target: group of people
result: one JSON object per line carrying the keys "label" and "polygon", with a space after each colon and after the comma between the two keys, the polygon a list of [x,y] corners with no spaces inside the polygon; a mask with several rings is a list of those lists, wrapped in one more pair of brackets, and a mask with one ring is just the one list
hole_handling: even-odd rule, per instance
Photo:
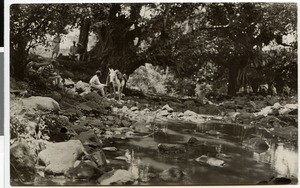
{"label": "group of people", "polygon": [[[57,66],[59,66],[59,64],[57,60],[53,59],[52,58],[50,62],[41,62],[39,63],[35,61],[31,61],[27,64],[26,68],[27,76],[33,80],[37,81],[41,81],[45,83],[46,85],[54,87],[59,87],[62,82],[63,85],[63,79],[58,73],[56,70]],[[106,97],[105,88],[108,84],[102,84],[100,81],[102,74],[100,70],[97,70],[95,75],[91,78],[89,82],[91,90],[92,91],[98,92],[104,97]],[[124,75],[121,75],[120,71],[116,70],[118,79],[126,79],[124,78],[120,78]]]}
{"label": "group of people", "polygon": [[[258,93],[264,96],[269,95],[275,96],[278,95],[277,89],[276,88],[274,84],[269,84],[265,83],[260,85],[259,85],[257,89],[257,93]],[[254,92],[253,88],[249,85],[244,86],[246,87],[241,87],[238,92],[240,94],[250,94]],[[290,94],[290,87],[286,84],[285,84],[282,89],[282,94],[285,96],[289,96]]]}
{"label": "group of people", "polygon": [[70,50],[69,55],[70,59],[75,60],[82,60],[83,58],[84,53],[85,51],[83,45],[80,43],[77,44],[77,47],[76,45],[76,41],[73,41],[73,45],[70,48]]}
{"label": "group of people", "polygon": [[[78,42],[76,46],[76,41],[73,41],[73,45],[70,47],[69,58],[73,60],[83,60],[83,55],[84,57],[85,50],[82,44]],[[52,59],[58,57],[60,49],[61,37],[59,33],[57,33],[54,37],[52,43]]]}
{"label": "group of people", "polygon": [[45,84],[49,84],[48,83],[53,86],[58,86],[61,81],[61,76],[55,71],[55,67],[58,66],[58,62],[55,60],[53,59],[49,62],[47,62],[39,63],[35,61],[31,61],[26,65],[27,75],[29,77],[36,80],[41,80],[47,83]]}

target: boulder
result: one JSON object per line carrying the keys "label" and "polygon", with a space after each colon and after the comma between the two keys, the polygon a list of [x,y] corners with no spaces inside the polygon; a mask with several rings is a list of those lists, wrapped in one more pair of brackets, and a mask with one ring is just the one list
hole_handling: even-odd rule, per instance
{"label": "boulder", "polygon": [[85,132],[89,130],[89,128],[85,126],[83,126],[80,124],[76,125],[73,125],[72,127],[77,134],[80,134],[81,132]]}
{"label": "boulder", "polygon": [[49,97],[33,96],[28,98],[22,99],[22,102],[25,108],[31,110],[31,109],[47,111],[59,111],[60,109],[60,107],[58,103],[53,99]]}
{"label": "boulder", "polygon": [[187,107],[195,106],[195,104],[194,100],[188,100],[182,103]]}
{"label": "boulder", "polygon": [[166,170],[165,170],[159,174],[159,176],[163,181],[170,182],[178,182],[183,179],[184,175],[183,171],[181,169],[174,167],[171,168]]}
{"label": "boulder", "polygon": [[268,106],[264,108],[259,112],[254,114],[257,115],[266,116],[273,113],[273,109],[272,106]]}
{"label": "boulder", "polygon": [[210,131],[206,131],[207,134],[215,136],[222,134],[221,133],[217,131],[213,130],[208,130]]}
{"label": "boulder", "polygon": [[138,107],[134,106],[135,107],[131,107],[130,110],[133,111],[137,111],[138,109]]}
{"label": "boulder", "polygon": [[102,121],[98,119],[93,119],[95,120],[88,120],[88,123],[86,123],[92,127],[100,128],[101,130],[101,128],[105,128],[105,127]]}
{"label": "boulder", "polygon": [[273,128],[275,129],[271,131],[271,133],[282,138],[289,140],[297,140],[298,136],[298,129],[296,127],[292,126],[287,126],[289,127],[283,127]]}
{"label": "boulder", "polygon": [[20,178],[22,178],[24,182],[29,182],[33,180],[35,173],[35,160],[33,156],[32,156],[30,152],[30,148],[26,140],[22,139],[13,144],[10,148],[10,157],[11,175],[11,179]]}
{"label": "boulder", "polygon": [[42,134],[43,135],[48,135],[50,139],[49,140],[49,141],[60,142],[69,140],[73,135],[76,135],[76,133],[74,129],[73,130],[72,125],[69,121],[69,118],[67,118],[64,116],[58,116],[55,114],[46,114],[41,116],[42,120],[44,121],[45,127],[41,128],[39,128],[39,130]]}
{"label": "boulder", "polygon": [[102,149],[102,150],[107,151],[117,151],[117,148],[115,147],[105,147],[103,148]]}
{"label": "boulder", "polygon": [[254,111],[257,107],[256,103],[254,101],[250,101],[246,103],[245,106],[247,108],[254,109]]}
{"label": "boulder", "polygon": [[83,92],[89,89],[90,88],[89,84],[81,81],[78,81],[75,85],[76,90],[81,90]]}
{"label": "boulder", "polygon": [[151,130],[147,127],[146,126],[146,122],[135,122],[137,123],[133,123],[132,126],[135,131],[141,133],[149,133],[150,131]]}
{"label": "boulder", "polygon": [[183,117],[184,115],[184,113],[180,112],[181,113],[177,114],[177,117]]}
{"label": "boulder", "polygon": [[225,109],[234,109],[234,111],[237,107],[234,101],[225,101],[219,105],[223,106]]}
{"label": "boulder", "polygon": [[280,98],[277,96],[271,96],[273,97],[268,97],[266,100],[267,105],[269,106],[273,106],[274,104],[279,102]]}
{"label": "boulder", "polygon": [[99,184],[100,185],[131,185],[135,182],[135,178],[133,174],[129,171],[121,169],[117,169],[119,170],[114,170],[107,173],[101,176],[97,181]]}
{"label": "boulder", "polygon": [[263,139],[259,137],[255,137],[253,138],[252,138],[248,140],[243,141],[243,147],[245,147],[245,148],[257,153],[262,153],[268,150],[269,148],[269,146],[265,139]]}
{"label": "boulder", "polygon": [[258,121],[258,125],[259,124],[264,127],[267,128],[271,128],[286,127],[287,125],[287,123],[281,120],[276,117],[272,116],[268,116],[264,117]]}
{"label": "boulder", "polygon": [[102,143],[102,142],[97,136],[94,132],[93,130],[88,130],[90,131],[82,132],[78,135],[78,139],[80,140],[87,152],[88,153],[90,153],[94,151],[94,149],[99,148],[101,148],[103,144]]}
{"label": "boulder", "polygon": [[222,167],[226,164],[225,163],[224,161],[213,157],[209,157],[205,155],[203,155],[199,157],[194,160],[201,163],[203,163],[207,164],[211,166]]}
{"label": "boulder", "polygon": [[94,165],[91,161],[82,161],[75,167],[73,167],[68,170],[65,172],[65,176],[72,179],[88,179],[88,180],[92,179],[96,179],[100,177],[100,176],[104,174],[104,172],[96,167]]}
{"label": "boulder", "polygon": [[129,121],[125,120],[121,120],[121,126],[124,127],[130,127],[131,125],[131,123]]}
{"label": "boulder", "polygon": [[78,140],[71,140],[67,142],[53,143],[46,144],[46,149],[45,149],[38,154],[38,159],[46,166],[45,171],[45,173],[54,174],[63,174],[68,170],[73,167],[75,162],[79,157],[85,153],[82,143]]}
{"label": "boulder", "polygon": [[184,112],[184,116],[193,116],[198,115],[194,112],[189,110],[187,110]]}
{"label": "boulder", "polygon": [[163,106],[162,109],[163,110],[165,110],[169,112],[173,112],[173,109],[167,104]]}
{"label": "boulder", "polygon": [[106,165],[107,163],[106,157],[103,151],[102,150],[98,150],[98,151],[91,153],[93,154],[91,154],[84,157],[90,160],[95,162],[99,167],[102,166]]}
{"label": "boulder", "polygon": [[121,110],[123,113],[127,113],[129,109],[128,108],[127,106],[123,106]]}
{"label": "boulder", "polygon": [[218,107],[218,106],[211,104],[207,104],[207,105],[199,107],[198,112],[200,114],[215,115],[219,115],[221,114],[221,110]]}
{"label": "boulder", "polygon": [[241,112],[241,113],[236,115],[235,118],[235,120],[239,122],[239,123],[250,124],[254,119],[255,115],[253,113]]}
{"label": "boulder", "polygon": [[186,149],[184,145],[180,144],[167,144],[163,143],[161,144],[162,143],[158,144],[158,151],[163,154],[179,154],[186,153]]}
{"label": "boulder", "polygon": [[168,116],[170,113],[166,110],[164,110],[160,112],[159,111],[158,116]]}

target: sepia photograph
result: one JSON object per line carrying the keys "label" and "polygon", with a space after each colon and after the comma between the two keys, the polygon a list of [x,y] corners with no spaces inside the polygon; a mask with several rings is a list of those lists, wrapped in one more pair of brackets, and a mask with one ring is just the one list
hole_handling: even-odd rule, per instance
{"label": "sepia photograph", "polygon": [[270,185],[298,184],[298,143],[297,4],[264,2],[254,3],[241,2],[151,3],[104,3],[10,4],[9,9],[9,43],[10,95],[9,144],[10,156],[10,186],[97,186],[101,185],[136,186],[189,186]]}

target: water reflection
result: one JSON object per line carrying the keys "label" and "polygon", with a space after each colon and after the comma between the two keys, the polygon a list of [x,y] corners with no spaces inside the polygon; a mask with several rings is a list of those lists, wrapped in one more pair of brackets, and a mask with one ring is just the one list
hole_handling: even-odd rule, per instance
{"label": "water reflection", "polygon": [[275,144],[277,143],[273,143],[270,145],[270,149],[263,153],[259,154],[254,152],[253,154],[253,158],[258,162],[262,163],[266,163],[270,164],[272,168],[277,174],[279,176],[290,178],[297,177],[298,167],[298,158],[297,151],[295,146],[286,147],[283,143]]}

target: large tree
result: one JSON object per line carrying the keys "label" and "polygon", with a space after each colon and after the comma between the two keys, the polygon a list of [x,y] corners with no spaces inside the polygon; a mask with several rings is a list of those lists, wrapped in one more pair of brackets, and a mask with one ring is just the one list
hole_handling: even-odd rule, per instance
{"label": "large tree", "polygon": [[10,53],[12,75],[21,79],[24,77],[24,72],[27,61],[29,50],[41,44],[45,45],[50,42],[47,39],[47,35],[51,34],[60,33],[66,33],[65,26],[70,23],[70,17],[72,8],[66,4],[13,4],[10,10],[11,14],[10,23],[10,47],[11,55]]}

